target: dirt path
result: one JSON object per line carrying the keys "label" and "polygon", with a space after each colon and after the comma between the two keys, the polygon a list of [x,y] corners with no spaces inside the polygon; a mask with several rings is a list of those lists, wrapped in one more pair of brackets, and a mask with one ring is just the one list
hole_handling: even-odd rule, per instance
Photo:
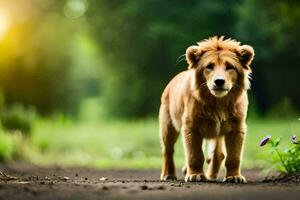
{"label": "dirt path", "polygon": [[18,164],[0,165],[0,170],[6,174],[16,177],[16,179],[6,180],[2,175],[2,181],[0,178],[0,200],[21,199],[41,199],[45,200],[52,199],[74,200],[95,199],[211,199],[231,200],[238,199],[262,199],[266,200],[270,199],[274,200],[278,199],[298,199],[300,194],[300,184],[262,183],[262,178],[258,177],[259,170],[248,170],[243,173],[248,179],[248,183],[240,185],[220,183],[186,183],[182,182],[183,176],[179,176],[180,180],[175,182],[158,182],[159,170],[98,170],[87,168],[62,168],[58,167],[44,168],[26,164]]}

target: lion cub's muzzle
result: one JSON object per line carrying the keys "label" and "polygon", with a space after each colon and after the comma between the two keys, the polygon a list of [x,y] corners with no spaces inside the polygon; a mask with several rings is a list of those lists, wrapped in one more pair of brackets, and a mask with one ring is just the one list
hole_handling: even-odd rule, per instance
{"label": "lion cub's muzzle", "polygon": [[223,97],[228,94],[228,93],[231,88],[228,83],[227,85],[226,82],[226,81],[224,77],[222,76],[219,76],[215,77],[215,78],[213,82],[212,87],[209,87],[210,90],[213,95],[217,97]]}

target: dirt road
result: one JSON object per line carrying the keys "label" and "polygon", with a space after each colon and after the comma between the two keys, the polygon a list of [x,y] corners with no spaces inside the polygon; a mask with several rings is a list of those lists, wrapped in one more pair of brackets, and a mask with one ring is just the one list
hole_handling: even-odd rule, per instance
{"label": "dirt road", "polygon": [[159,170],[98,170],[87,168],[70,168],[52,167],[46,168],[25,164],[16,163],[7,165],[0,165],[0,170],[11,177],[2,176],[0,180],[0,200],[21,199],[41,199],[45,200],[52,199],[62,200],[109,199],[211,199],[231,200],[240,199],[262,199],[266,200],[270,199],[274,200],[285,199],[299,199],[300,193],[300,184],[295,183],[291,184],[285,183],[263,183],[261,178],[258,177],[259,170],[248,170],[243,173],[249,179],[247,184],[210,183],[183,183],[183,176],[179,176],[180,180],[173,182],[158,182]]}

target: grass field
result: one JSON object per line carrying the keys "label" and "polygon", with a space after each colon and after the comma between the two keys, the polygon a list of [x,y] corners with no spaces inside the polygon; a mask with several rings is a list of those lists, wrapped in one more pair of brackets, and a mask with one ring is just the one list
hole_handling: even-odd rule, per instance
{"label": "grass field", "polygon": [[[18,145],[18,150],[23,159],[34,163],[43,165],[54,164],[69,166],[73,165],[84,166],[90,166],[100,168],[159,168],[161,164],[160,151],[160,146],[158,134],[158,124],[156,119],[152,119],[137,121],[117,121],[113,120],[109,121],[81,121],[78,123],[64,119],[58,120],[45,120],[40,119],[35,122],[35,126],[31,138],[21,140]],[[300,122],[297,120],[265,120],[248,120],[248,134],[245,146],[243,165],[246,168],[273,166],[270,162],[270,151],[264,147],[259,147],[259,142],[263,136],[267,135],[278,136],[285,136],[281,145],[282,148],[289,145],[290,135],[300,133]],[[176,144],[176,166],[179,167],[183,166],[184,156],[181,137]]]}

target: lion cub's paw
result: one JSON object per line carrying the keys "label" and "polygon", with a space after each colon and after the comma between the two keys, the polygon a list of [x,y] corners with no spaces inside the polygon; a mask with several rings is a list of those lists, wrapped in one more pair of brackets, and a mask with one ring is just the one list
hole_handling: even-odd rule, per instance
{"label": "lion cub's paw", "polygon": [[185,182],[198,182],[207,181],[207,180],[206,176],[202,173],[198,174],[187,174],[185,177]]}
{"label": "lion cub's paw", "polygon": [[241,176],[243,175],[238,175],[236,176],[229,176],[225,178],[224,178],[223,182],[232,183],[246,183],[246,181],[245,177]]}
{"label": "lion cub's paw", "polygon": [[207,178],[209,182],[216,182],[217,180],[217,176],[215,175],[207,175]]}
{"label": "lion cub's paw", "polygon": [[163,181],[173,181],[177,180],[176,176],[174,175],[161,175],[161,176],[160,180]]}

